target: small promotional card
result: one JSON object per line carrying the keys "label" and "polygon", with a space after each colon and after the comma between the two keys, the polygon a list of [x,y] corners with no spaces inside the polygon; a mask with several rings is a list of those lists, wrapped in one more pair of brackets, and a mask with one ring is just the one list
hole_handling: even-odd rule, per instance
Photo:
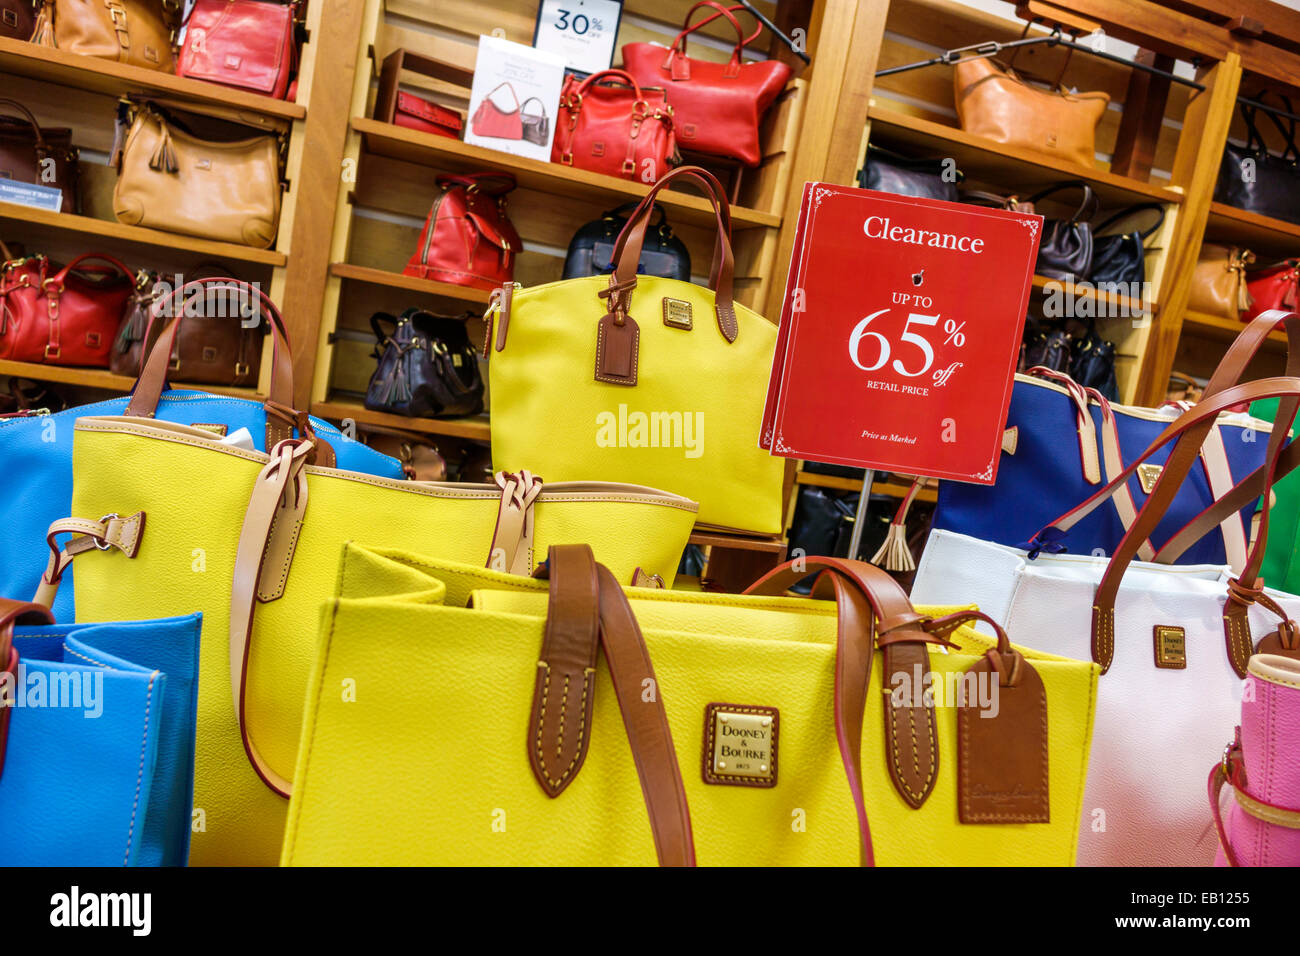
{"label": "small promotional card", "polygon": [[542,161],[550,161],[555,117],[564,76],[565,60],[561,55],[490,36],[480,36],[469,107],[469,120],[464,142]]}
{"label": "small promotional card", "polygon": [[760,443],[774,455],[985,484],[994,484],[1042,227],[1041,216],[896,195],[822,183],[807,183],[803,195]]}
{"label": "small promotional card", "polygon": [[8,202],[55,212],[60,211],[62,204],[62,189],[37,184],[23,183],[8,179],[0,178],[0,202]]}
{"label": "small promotional card", "polygon": [[622,11],[622,0],[540,0],[534,35],[534,47],[562,55],[568,70],[586,75],[611,68]]}

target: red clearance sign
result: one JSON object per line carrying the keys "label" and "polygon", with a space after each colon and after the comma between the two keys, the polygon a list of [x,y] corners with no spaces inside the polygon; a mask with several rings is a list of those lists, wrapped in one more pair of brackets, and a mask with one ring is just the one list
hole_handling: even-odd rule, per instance
{"label": "red clearance sign", "polygon": [[809,182],[804,191],[760,443],[775,455],[988,484],[994,483],[1042,226],[1040,216]]}

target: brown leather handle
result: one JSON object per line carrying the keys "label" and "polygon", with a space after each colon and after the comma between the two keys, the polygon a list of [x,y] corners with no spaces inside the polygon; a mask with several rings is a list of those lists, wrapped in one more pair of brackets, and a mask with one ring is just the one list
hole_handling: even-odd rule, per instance
{"label": "brown leather handle", "polygon": [[734,259],[730,239],[731,225],[730,208],[725,191],[714,175],[701,167],[681,166],[670,171],[658,180],[632,213],[616,241],[612,258],[616,267],[609,280],[610,311],[627,313],[632,293],[637,283],[637,269],[655,196],[671,182],[680,178],[691,178],[701,186],[713,205],[717,227],[714,258],[710,279],[710,288],[714,291],[718,325],[725,339],[733,343],[738,332],[733,293]]}
{"label": "brown leather handle", "polygon": [[108,263],[116,268],[127,280],[134,281],[134,276],[130,269],[120,260],[110,255],[97,253],[91,253],[78,256],[52,277],[51,281],[62,283],[67,275],[75,271],[83,262],[92,261],[99,261]]}
{"label": "brown leather handle", "polygon": [[[40,604],[18,601],[0,597],[0,673],[12,675],[11,680],[18,681],[18,654],[12,643],[14,626],[19,624],[38,625],[54,624],[55,620],[49,608]],[[0,706],[0,776],[3,775],[11,706]]]}
{"label": "brown leather handle", "polygon": [[48,150],[41,127],[34,115],[27,107],[17,100],[8,98],[0,98],[0,106],[10,106],[17,109],[32,127],[36,141],[36,148],[38,152],[44,152]]}
{"label": "brown leather handle", "polygon": [[633,76],[624,70],[616,69],[608,69],[591,74],[577,86],[576,94],[580,100],[587,94],[591,87],[603,81],[614,79],[620,81],[632,89],[635,93],[637,103],[645,103],[642,89]]}
{"label": "brown leather handle", "polygon": [[[695,856],[687,799],[671,733],[649,652],[624,592],[610,571],[597,563],[588,545],[552,546],[538,576],[549,579],[549,605],[527,738],[533,771],[548,796],[557,797],[576,776],[586,756],[593,709],[598,641],[605,657],[639,777],[660,864],[666,866],[694,866]],[[643,691],[647,686],[657,689],[648,699]]]}

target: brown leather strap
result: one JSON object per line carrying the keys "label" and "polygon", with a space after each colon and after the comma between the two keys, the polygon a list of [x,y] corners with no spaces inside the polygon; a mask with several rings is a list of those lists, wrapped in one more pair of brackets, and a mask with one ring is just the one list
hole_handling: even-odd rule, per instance
{"label": "brown leather strap", "polygon": [[616,267],[610,278],[610,289],[618,292],[609,295],[611,313],[616,315],[629,313],[632,292],[637,282],[637,269],[656,194],[677,178],[690,178],[702,185],[714,208],[717,227],[714,258],[709,285],[715,294],[715,306],[719,328],[727,342],[734,341],[739,331],[734,307],[734,258],[730,241],[731,219],[726,192],[713,174],[699,167],[681,165],[662,176],[632,213],[616,241],[613,259]]}
{"label": "brown leather strap", "polygon": [[35,148],[38,156],[43,157],[48,151],[43,132],[36,118],[27,107],[17,100],[9,98],[0,98],[0,106],[8,106],[17,109],[32,128],[36,143]]}
{"label": "brown leather strap", "polygon": [[688,805],[676,752],[650,656],[626,596],[611,572],[598,564],[587,545],[552,546],[538,576],[550,578],[550,602],[528,735],[530,758],[540,784],[554,798],[573,780],[585,757],[593,703],[597,634],[607,663],[639,777],[660,864],[666,866],[694,866],[695,857]]}
{"label": "brown leather strap", "polygon": [[[11,675],[10,679],[16,682],[18,678],[18,655],[13,643],[13,630],[16,625],[47,625],[56,623],[49,607],[40,604],[0,598],[0,674]],[[3,775],[11,706],[0,705],[0,776]]]}
{"label": "brown leather strap", "polygon": [[[76,556],[96,549],[105,551],[116,548],[130,558],[136,557],[145,526],[146,513],[142,511],[125,517],[113,513],[94,520],[72,517],[56,520],[48,528],[46,539],[51,554],[34,598],[34,603],[52,607],[63,575]],[[57,540],[61,534],[72,534],[67,544],[61,547]]]}

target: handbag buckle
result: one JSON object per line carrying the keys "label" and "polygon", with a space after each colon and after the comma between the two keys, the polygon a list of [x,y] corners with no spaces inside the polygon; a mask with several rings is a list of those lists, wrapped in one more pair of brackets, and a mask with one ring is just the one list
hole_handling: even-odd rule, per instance
{"label": "handbag buckle", "polygon": [[624,160],[622,167],[622,172],[625,174],[635,174],[635,161],[629,158]]}
{"label": "handbag buckle", "polygon": [[61,353],[61,347],[48,344],[45,345],[44,352],[44,358],[47,360],[59,360]]}
{"label": "handbag buckle", "polygon": [[[107,552],[112,548],[112,545],[106,538],[94,537],[92,539],[95,547],[99,550]],[[113,519],[120,519],[119,513],[110,513],[101,517],[98,522],[102,525],[107,525],[107,522]]]}
{"label": "handbag buckle", "polygon": [[251,370],[248,364],[240,362],[236,362],[235,367],[235,373],[236,377],[243,377],[249,375]]}
{"label": "handbag buckle", "polygon": [[571,150],[562,153],[560,160],[561,164],[572,166],[573,164],[573,154]]}

